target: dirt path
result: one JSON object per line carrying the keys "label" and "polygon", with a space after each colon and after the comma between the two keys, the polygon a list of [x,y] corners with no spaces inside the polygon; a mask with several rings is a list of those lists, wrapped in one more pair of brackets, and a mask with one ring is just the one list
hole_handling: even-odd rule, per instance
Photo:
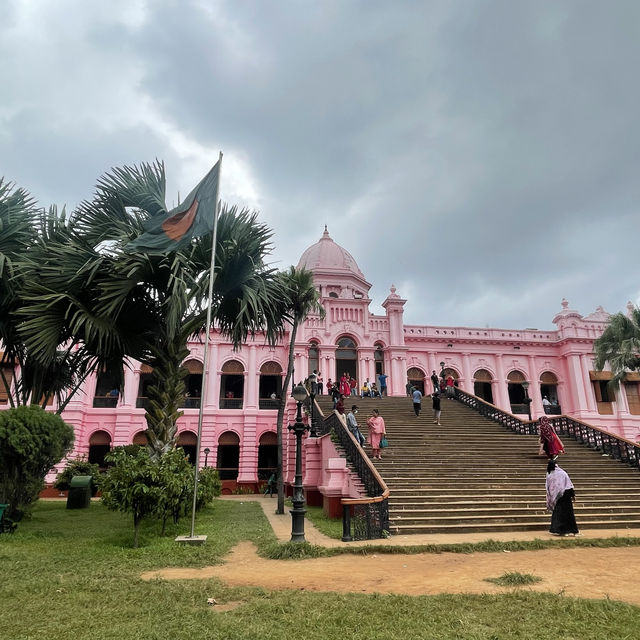
{"label": "dirt path", "polygon": [[[484,581],[512,571],[538,576],[543,580],[527,589],[588,598],[611,598],[640,606],[640,551],[637,547],[556,549],[499,553],[390,555],[380,554],[368,556],[350,555],[295,561],[278,561],[260,558],[253,543],[243,542],[233,549],[225,564],[198,569],[170,568],[144,573],[141,578],[170,580],[218,578],[230,586],[257,586],[269,589],[289,589],[318,591],[428,595],[443,593],[503,593],[509,589]],[[387,540],[375,540],[370,543],[387,546],[471,542],[486,540],[487,533],[442,536],[393,536]],[[278,539],[285,542],[290,538],[291,519],[289,514],[275,516],[274,501],[256,496],[230,496],[226,499],[259,502]],[[325,537],[308,520],[305,526],[307,541],[325,546],[363,545],[367,542],[347,543]],[[545,537],[541,532],[491,533],[493,540],[528,540]],[[639,530],[598,530],[584,533],[585,537],[640,536]]]}
{"label": "dirt path", "polygon": [[237,546],[229,556],[226,564],[198,569],[172,568],[143,573],[143,579],[200,579],[219,578],[229,586],[257,586],[269,589],[373,593],[389,593],[413,595],[447,593],[502,593],[505,588],[483,581],[489,577],[497,577],[508,571],[532,574],[542,578],[542,582],[526,588],[588,598],[611,598],[640,606],[640,584],[637,579],[640,568],[640,555],[637,548],[543,550],[503,553],[388,555],[356,556],[347,555],[298,561],[280,561],[264,559],[258,556],[253,543],[245,542]]}

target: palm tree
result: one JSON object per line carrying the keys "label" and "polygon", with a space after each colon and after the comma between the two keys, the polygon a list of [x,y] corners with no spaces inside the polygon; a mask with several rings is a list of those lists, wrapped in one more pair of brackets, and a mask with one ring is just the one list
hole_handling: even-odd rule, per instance
{"label": "palm tree", "polygon": [[[52,232],[52,228],[42,227],[43,216],[39,215],[35,200],[23,189],[17,188],[0,178],[0,340],[3,346],[3,352],[0,361],[0,384],[6,392],[11,406],[40,402],[44,406],[53,395],[59,399],[59,413],[64,407],[63,396],[68,395],[66,391],[78,384],[85,370],[82,352],[65,349],[58,350],[53,359],[46,365],[39,361],[26,347],[20,335],[20,321],[19,311],[24,303],[24,288],[30,277],[26,264],[28,254],[41,239]],[[54,208],[51,212],[51,220],[58,216]],[[6,375],[6,371],[11,371],[11,379]]]}
{"label": "palm tree", "polygon": [[282,472],[283,460],[283,422],[289,386],[293,372],[294,352],[295,342],[298,328],[310,313],[317,313],[324,318],[324,310],[319,301],[319,293],[314,285],[312,271],[291,267],[288,271],[281,273],[281,281],[286,292],[285,304],[287,309],[286,316],[287,321],[290,325],[288,365],[277,415],[277,455],[278,477],[278,500],[276,513],[284,514],[284,485]]}
{"label": "palm tree", "polygon": [[[162,255],[128,251],[127,245],[143,232],[143,224],[154,216],[166,217],[164,164],[159,162],[115,169],[99,180],[93,200],[83,202],[68,219],[54,221],[59,233],[41,243],[29,254],[31,277],[25,296],[21,330],[25,342],[44,364],[52,362],[60,345],[74,345],[93,356],[93,367],[109,367],[122,378],[124,358],[133,358],[153,367],[153,383],[149,390],[146,433],[152,456],[156,459],[175,445],[179,408],[185,392],[182,362],[188,353],[187,341],[205,330],[212,234],[200,237],[185,248]],[[271,231],[249,211],[223,207],[218,224],[212,317],[216,327],[238,347],[252,334],[263,330],[269,343],[275,343],[282,335],[281,301],[283,297],[281,281],[264,261],[271,248]]]}
{"label": "palm tree", "polygon": [[636,306],[630,308],[629,316],[619,312],[609,318],[608,324],[602,335],[594,343],[595,358],[594,363],[597,370],[602,370],[607,362],[609,362],[613,376],[610,384],[616,388],[624,378],[627,371],[640,370],[640,308]]}

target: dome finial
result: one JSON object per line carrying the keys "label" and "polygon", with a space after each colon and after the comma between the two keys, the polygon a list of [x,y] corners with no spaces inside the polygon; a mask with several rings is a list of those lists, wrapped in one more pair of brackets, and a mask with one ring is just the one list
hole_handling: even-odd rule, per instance
{"label": "dome finial", "polygon": [[324,227],[324,231],[321,239],[331,239],[329,235],[329,233],[327,229],[327,224],[325,224]]}

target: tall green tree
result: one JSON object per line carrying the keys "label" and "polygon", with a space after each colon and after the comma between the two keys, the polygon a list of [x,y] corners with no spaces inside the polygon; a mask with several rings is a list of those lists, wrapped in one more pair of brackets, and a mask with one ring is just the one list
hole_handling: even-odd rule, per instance
{"label": "tall green tree", "polygon": [[608,361],[613,375],[611,383],[616,389],[624,378],[627,371],[640,370],[640,308],[635,306],[630,309],[629,315],[618,313],[611,316],[603,333],[594,343],[595,359],[594,363],[597,370],[602,370]]}
{"label": "tall green tree", "polygon": [[[51,220],[57,231],[29,252],[30,279],[25,288],[20,331],[26,345],[45,364],[53,362],[61,345],[71,345],[93,356],[100,367],[109,367],[123,376],[123,361],[127,356],[152,366],[155,374],[149,392],[150,403],[146,414],[148,439],[152,458],[156,460],[175,445],[179,409],[185,390],[182,363],[188,352],[187,341],[205,330],[212,239],[211,232],[161,256],[130,249],[128,245],[142,235],[151,218],[167,218],[164,164],[158,162],[114,169],[99,179],[94,197],[82,203],[72,215]],[[270,344],[282,337],[282,281],[265,261],[271,249],[271,230],[257,220],[257,213],[223,207],[218,220],[212,317],[216,327],[238,347],[252,334],[263,330]]]}
{"label": "tall green tree", "polygon": [[324,317],[324,309],[320,303],[320,294],[314,284],[312,271],[290,267],[289,271],[281,272],[280,277],[285,292],[284,303],[286,310],[284,316],[290,327],[289,336],[288,364],[277,416],[277,436],[278,496],[276,513],[284,514],[284,485],[282,469],[283,465],[283,425],[285,409],[294,368],[294,351],[297,332],[299,327],[309,314],[314,313]]}

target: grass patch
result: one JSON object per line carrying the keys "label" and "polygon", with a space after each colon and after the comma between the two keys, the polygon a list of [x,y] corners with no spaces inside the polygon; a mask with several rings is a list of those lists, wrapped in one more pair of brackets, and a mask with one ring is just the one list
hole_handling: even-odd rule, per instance
{"label": "grass patch", "polygon": [[510,572],[506,572],[502,575],[496,578],[485,578],[485,581],[506,587],[517,587],[526,586],[540,582],[543,578],[530,574],[523,574],[517,571]]}
{"label": "grass patch", "polygon": [[[278,546],[283,556],[320,553],[320,547],[278,545],[259,505],[253,502],[217,501],[198,515],[196,533],[209,535],[206,545],[199,547],[177,545],[172,538],[189,531],[189,519],[168,528],[167,536],[159,537],[160,523],[143,522],[139,549],[132,549],[133,529],[131,519],[93,502],[88,510],[67,511],[63,502],[39,502],[31,520],[23,521],[14,535],[0,535],[0,627],[2,640],[33,640],[37,638],[90,640],[183,640],[199,638],[210,640],[290,640],[295,637],[307,640],[402,640],[411,639],[474,640],[497,638],[557,640],[559,628],[564,639],[636,638],[640,608],[611,600],[585,600],[519,589],[504,594],[419,596],[316,593],[229,587],[218,580],[141,581],[140,572],[165,567],[197,567],[222,563],[226,554],[241,540],[251,540],[264,552]],[[348,547],[349,553],[399,553],[398,547]],[[206,603],[212,597],[220,604],[241,603],[231,611],[220,611]],[[585,540],[561,540],[553,546],[572,546]],[[291,561],[292,571],[303,569]],[[433,553],[449,550],[434,546]],[[508,545],[498,542],[500,552]],[[426,549],[413,547],[415,554]]]}
{"label": "grass patch", "polygon": [[342,531],[343,527],[341,518],[329,518],[325,513],[322,507],[306,505],[307,512],[306,517],[321,533],[331,538],[340,540],[342,537]]}

